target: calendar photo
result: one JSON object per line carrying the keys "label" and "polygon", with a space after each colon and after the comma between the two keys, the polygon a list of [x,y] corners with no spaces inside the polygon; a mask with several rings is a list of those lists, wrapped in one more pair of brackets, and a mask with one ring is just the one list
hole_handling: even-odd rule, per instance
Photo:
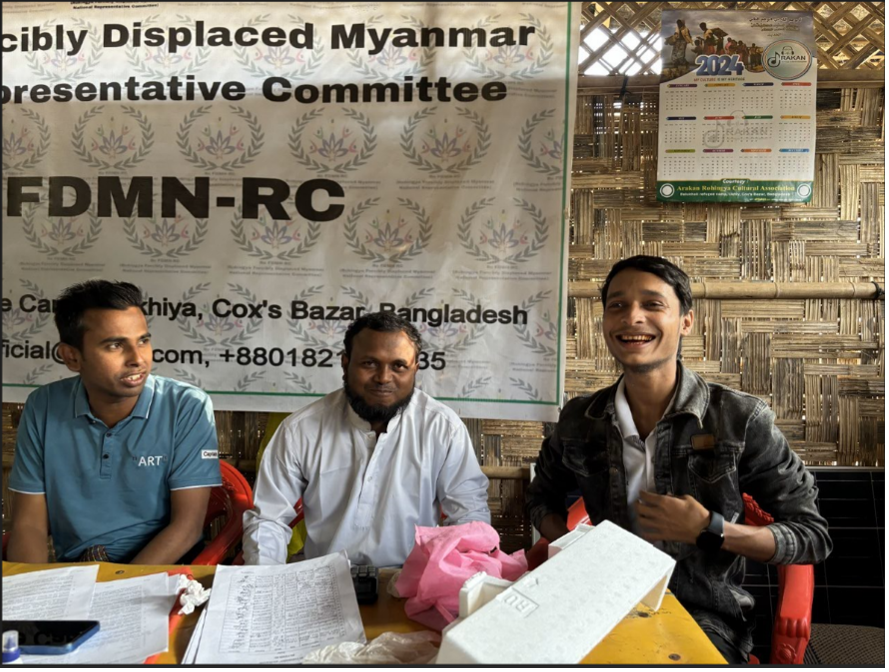
{"label": "calendar photo", "polygon": [[657,183],[657,200],[669,202],[810,202],[813,191],[815,148],[817,64],[812,12],[699,10],[693,9],[662,11],[662,77],[660,87]]}

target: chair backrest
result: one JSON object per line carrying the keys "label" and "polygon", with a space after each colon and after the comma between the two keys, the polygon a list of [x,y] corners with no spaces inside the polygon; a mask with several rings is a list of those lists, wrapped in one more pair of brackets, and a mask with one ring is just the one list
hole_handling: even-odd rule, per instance
{"label": "chair backrest", "polygon": [[243,475],[233,466],[220,460],[220,468],[223,485],[212,489],[204,526],[208,525],[221,516],[226,515],[226,522],[216,536],[194,560],[193,565],[217,565],[240,542],[243,529],[243,514],[253,508],[252,490]]}

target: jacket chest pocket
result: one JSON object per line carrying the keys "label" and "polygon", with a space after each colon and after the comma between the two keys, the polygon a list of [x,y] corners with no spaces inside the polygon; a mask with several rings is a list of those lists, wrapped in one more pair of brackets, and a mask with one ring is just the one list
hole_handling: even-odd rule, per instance
{"label": "jacket chest pocket", "polygon": [[740,495],[737,482],[737,474],[740,446],[725,444],[717,444],[715,449],[698,451],[689,447],[688,452],[687,472],[691,493],[706,508],[720,512],[729,520],[740,510]]}
{"label": "jacket chest pocket", "polygon": [[562,461],[564,466],[573,472],[584,501],[586,510],[593,524],[597,524],[613,512],[609,477],[610,473],[607,453],[603,450],[596,450],[594,446],[582,442],[568,443],[563,441],[563,447]]}
{"label": "jacket chest pocket", "polygon": [[724,446],[713,450],[696,451],[692,449],[689,454],[688,467],[693,477],[700,482],[708,484],[713,484],[728,475],[737,471],[737,451]]}
{"label": "jacket chest pocket", "polygon": [[562,464],[575,473],[578,479],[597,478],[608,475],[608,455],[603,451],[592,452],[587,444],[580,442],[563,441]]}

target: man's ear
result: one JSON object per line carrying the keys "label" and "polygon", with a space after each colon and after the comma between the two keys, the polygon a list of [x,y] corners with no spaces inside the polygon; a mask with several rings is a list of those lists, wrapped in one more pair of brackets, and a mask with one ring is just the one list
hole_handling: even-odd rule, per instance
{"label": "man's ear", "polygon": [[694,320],[694,312],[692,308],[685,314],[681,318],[680,334],[686,336],[690,334]]}
{"label": "man's ear", "polygon": [[341,355],[341,364],[344,376],[348,373],[347,372],[349,360],[348,356],[344,353],[342,354]]}
{"label": "man's ear", "polygon": [[68,369],[74,372],[80,372],[82,368],[83,358],[79,350],[73,346],[65,343],[59,343],[58,351]]}

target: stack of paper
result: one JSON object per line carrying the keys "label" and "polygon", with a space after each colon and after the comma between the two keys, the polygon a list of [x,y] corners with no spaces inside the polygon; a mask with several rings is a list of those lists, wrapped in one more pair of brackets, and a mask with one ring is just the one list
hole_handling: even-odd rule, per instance
{"label": "stack of paper", "polygon": [[3,617],[7,620],[97,620],[101,630],[72,653],[58,656],[22,655],[22,661],[27,664],[141,664],[147,657],[167,650],[169,614],[177,593],[177,581],[163,573],[96,584],[97,565],[46,570],[3,578]]}
{"label": "stack of paper", "polygon": [[212,594],[204,615],[205,623],[196,628],[189,649],[195,644],[195,638],[199,637],[195,662],[199,664],[268,664],[299,663],[310,651],[326,645],[345,641],[366,642],[346,554],[342,552],[289,565],[218,567],[215,575]]}

